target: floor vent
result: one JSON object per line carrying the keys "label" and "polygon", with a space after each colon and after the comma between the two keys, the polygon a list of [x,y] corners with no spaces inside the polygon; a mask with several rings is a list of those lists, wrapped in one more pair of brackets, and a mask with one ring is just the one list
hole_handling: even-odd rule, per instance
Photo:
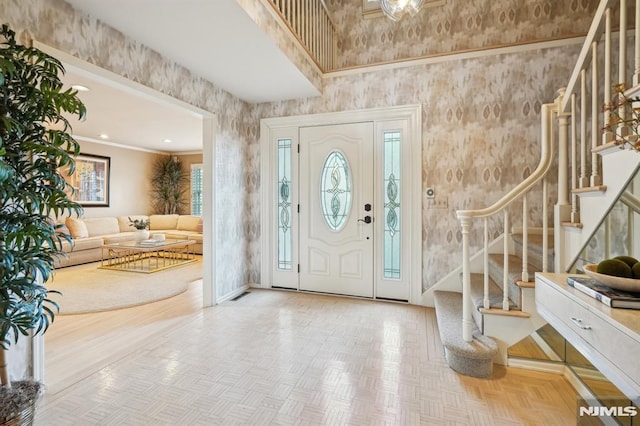
{"label": "floor vent", "polygon": [[236,301],[241,298],[248,294],[250,294],[250,292],[246,291],[241,294],[229,300],[232,301]]}

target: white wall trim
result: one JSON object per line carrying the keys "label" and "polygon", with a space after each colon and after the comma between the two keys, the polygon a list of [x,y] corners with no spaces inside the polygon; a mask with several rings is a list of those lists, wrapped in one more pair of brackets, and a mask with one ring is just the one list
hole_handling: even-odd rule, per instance
{"label": "white wall trim", "polygon": [[217,303],[220,304],[230,300],[242,294],[248,290],[249,290],[250,286],[249,284],[245,284],[245,285],[239,288],[234,290],[223,296],[219,298],[218,297]]}
{"label": "white wall trim", "polygon": [[156,154],[165,155],[176,155],[176,153],[166,151],[162,151],[156,150],[140,147],[128,145],[123,144],[115,142],[111,142],[103,140],[76,135],[71,135],[75,140],[87,142],[101,145],[114,147],[122,149],[138,151]]}
{"label": "white wall trim", "polygon": [[558,362],[520,358],[508,358],[508,366],[511,367],[552,374],[565,375],[568,368],[564,363]]}
{"label": "white wall trim", "polygon": [[99,81],[104,84],[111,87],[115,87],[119,89],[165,105],[181,108],[190,112],[193,117],[200,117],[213,114],[212,113],[149,87],[126,78],[118,74],[85,61],[68,53],[33,39],[33,46],[54,57],[63,63],[65,67],[71,69],[78,74],[88,76]]}
{"label": "white wall trim", "polygon": [[[120,75],[89,63],[70,54],[34,40],[33,46],[61,61],[67,67],[72,67],[76,73],[93,76],[98,76],[102,83],[145,97],[154,102],[172,106],[185,110],[194,116],[202,119],[203,132],[202,136],[203,158],[203,285],[203,307],[216,305],[215,259],[214,228],[215,221],[214,200],[215,200],[214,185],[215,150],[217,126],[217,116],[213,113],[200,108],[128,79]],[[45,377],[45,362],[44,339],[33,338],[31,348],[33,359],[32,374],[41,377]]]}
{"label": "white wall trim", "polygon": [[583,45],[585,37],[581,36],[529,43],[517,44],[493,48],[468,50],[457,53],[438,54],[426,56],[414,59],[401,60],[364,66],[357,66],[324,73],[323,78],[331,78],[362,74],[402,68],[437,64],[441,63],[486,57],[507,54],[521,53],[536,50],[555,48],[573,45]]}
{"label": "white wall trim", "polygon": [[216,134],[218,126],[216,115],[211,114],[202,117],[203,132],[202,133],[203,141],[202,145],[203,149],[202,165],[203,169],[203,204],[202,208],[203,230],[203,307],[213,306],[217,303],[216,262],[216,249],[215,238],[216,234],[215,223],[216,212],[215,209],[215,167]]}

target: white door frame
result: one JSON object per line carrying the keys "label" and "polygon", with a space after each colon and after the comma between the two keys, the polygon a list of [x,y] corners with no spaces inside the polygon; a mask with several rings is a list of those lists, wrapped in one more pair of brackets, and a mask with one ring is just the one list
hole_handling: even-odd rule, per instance
{"label": "white door frame", "polygon": [[262,119],[260,128],[261,160],[261,238],[261,288],[271,288],[273,281],[273,263],[275,259],[274,241],[276,236],[272,225],[275,219],[274,198],[276,177],[274,150],[272,144],[273,136],[288,128],[342,124],[367,121],[378,122],[406,120],[408,127],[407,141],[410,145],[411,159],[405,181],[404,190],[410,193],[410,220],[405,233],[410,239],[410,251],[402,254],[409,257],[409,278],[410,290],[409,303],[420,304],[422,291],[422,194],[422,109],[420,104],[412,105],[370,109],[355,111],[337,112]]}
{"label": "white door frame", "polygon": [[[68,53],[34,40],[34,46],[61,61],[66,68],[71,68],[94,75],[122,89],[147,97],[154,102],[162,103],[185,109],[202,118],[203,182],[203,253],[202,257],[203,269],[203,307],[209,307],[217,304],[217,294],[215,278],[215,245],[214,241],[215,211],[214,173],[217,120],[216,114],[194,106],[119,75],[78,58]],[[45,382],[45,338],[40,334],[32,337],[32,375],[34,380]]]}

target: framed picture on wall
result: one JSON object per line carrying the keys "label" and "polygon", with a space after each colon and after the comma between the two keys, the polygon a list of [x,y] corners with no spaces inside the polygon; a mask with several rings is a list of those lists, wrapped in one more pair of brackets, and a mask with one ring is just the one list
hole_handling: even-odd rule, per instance
{"label": "framed picture on wall", "polygon": [[63,172],[63,175],[73,189],[70,198],[84,207],[109,207],[109,201],[110,157],[100,156],[80,153],[76,158],[76,167],[75,172],[71,175]]}

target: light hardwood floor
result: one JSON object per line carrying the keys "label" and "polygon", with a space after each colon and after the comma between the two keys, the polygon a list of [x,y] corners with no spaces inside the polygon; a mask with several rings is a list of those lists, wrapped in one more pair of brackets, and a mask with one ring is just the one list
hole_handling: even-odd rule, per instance
{"label": "light hardwood floor", "polygon": [[491,379],[477,379],[456,374],[445,362],[433,310],[429,308],[320,295],[271,290],[254,290],[237,300],[200,310],[200,285],[191,284],[189,291],[174,298],[139,307],[97,314],[59,317],[47,336],[47,373],[51,387],[38,409],[36,425],[130,424],[135,425],[321,424],[534,425],[567,425],[576,423],[576,392],[561,376],[497,366]]}

